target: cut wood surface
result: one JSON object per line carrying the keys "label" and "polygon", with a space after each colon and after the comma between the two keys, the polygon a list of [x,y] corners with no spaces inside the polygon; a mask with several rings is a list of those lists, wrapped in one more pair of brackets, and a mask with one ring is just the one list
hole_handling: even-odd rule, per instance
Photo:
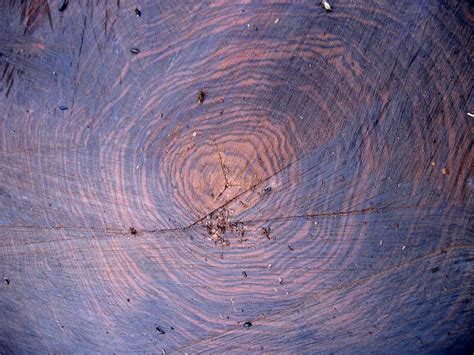
{"label": "cut wood surface", "polygon": [[414,1],[328,0],[332,11],[325,11],[318,1],[115,1],[0,0],[0,277],[0,353],[144,352],[159,353],[361,353],[470,352],[474,349],[473,274],[474,248],[473,228],[474,158],[473,42],[474,8],[472,0],[424,0]]}

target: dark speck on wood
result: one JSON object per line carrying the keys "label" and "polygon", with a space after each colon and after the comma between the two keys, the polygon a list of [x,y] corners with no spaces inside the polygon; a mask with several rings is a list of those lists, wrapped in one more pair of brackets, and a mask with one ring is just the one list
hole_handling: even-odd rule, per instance
{"label": "dark speck on wood", "polygon": [[142,13],[140,9],[136,8],[135,9],[135,13],[137,17],[141,17]]}
{"label": "dark speck on wood", "polygon": [[204,92],[205,91],[199,90],[198,94],[197,95],[197,102],[201,104],[205,101],[206,95]]}
{"label": "dark speck on wood", "polygon": [[158,333],[161,334],[165,334],[165,331],[163,330],[158,326],[155,327],[157,328],[155,328]]}
{"label": "dark speck on wood", "polygon": [[270,239],[270,235],[271,229],[270,227],[262,227],[261,231],[262,235],[266,237],[268,239]]}
{"label": "dark speck on wood", "polygon": [[264,188],[262,192],[263,194],[267,194],[271,192],[272,190],[273,189],[269,186],[265,188]]}
{"label": "dark speck on wood", "polygon": [[136,48],[131,48],[130,51],[132,54],[136,55],[140,53],[140,49]]}
{"label": "dark speck on wood", "polygon": [[60,5],[58,9],[61,12],[65,11],[67,9],[69,2],[69,0],[63,0]]}
{"label": "dark speck on wood", "polygon": [[243,326],[244,328],[249,329],[251,326],[252,328],[252,323],[249,321],[248,321],[244,323]]}
{"label": "dark speck on wood", "polygon": [[62,105],[58,107],[60,108],[59,109],[62,111],[68,110],[68,107],[63,105]]}

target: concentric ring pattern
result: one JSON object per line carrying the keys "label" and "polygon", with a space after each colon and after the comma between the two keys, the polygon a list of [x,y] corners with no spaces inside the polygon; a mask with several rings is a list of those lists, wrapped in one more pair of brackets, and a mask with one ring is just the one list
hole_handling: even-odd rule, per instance
{"label": "concentric ring pattern", "polygon": [[473,323],[471,299],[472,225],[472,51],[473,7],[463,1],[333,1],[331,12],[326,12],[314,1],[212,2],[71,2],[60,12],[59,1],[4,2],[0,41],[0,71],[2,75],[0,107],[0,224],[5,236],[0,243],[0,265],[7,282],[0,292],[0,351],[201,352],[313,352],[384,351],[387,345],[404,352],[462,350]]}

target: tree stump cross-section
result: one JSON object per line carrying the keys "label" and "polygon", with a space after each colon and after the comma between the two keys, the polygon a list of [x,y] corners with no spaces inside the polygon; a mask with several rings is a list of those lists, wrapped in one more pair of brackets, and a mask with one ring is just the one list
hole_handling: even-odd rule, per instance
{"label": "tree stump cross-section", "polygon": [[472,132],[474,127],[473,72],[473,1],[439,0],[424,1],[354,0],[243,1],[0,0],[0,277],[0,353],[366,353],[460,353],[473,351],[473,205],[474,181]]}

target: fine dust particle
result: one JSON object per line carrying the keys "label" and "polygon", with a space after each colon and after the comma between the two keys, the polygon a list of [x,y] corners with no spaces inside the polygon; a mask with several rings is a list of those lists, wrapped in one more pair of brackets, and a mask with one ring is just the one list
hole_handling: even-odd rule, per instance
{"label": "fine dust particle", "polygon": [[328,12],[332,11],[332,7],[331,6],[327,0],[321,0],[320,4],[323,9],[327,12]]}
{"label": "fine dust particle", "polygon": [[438,272],[440,269],[439,267],[435,267],[431,269],[431,272],[434,273]]}
{"label": "fine dust particle", "polygon": [[205,101],[206,95],[204,92],[205,91],[200,90],[199,91],[196,98],[198,103],[201,104]]}
{"label": "fine dust particle", "polygon": [[4,278],[4,282],[8,285],[10,284],[10,280],[8,278]]}
{"label": "fine dust particle", "polygon": [[381,239],[379,243],[380,245],[381,247],[383,245],[383,241]]}
{"label": "fine dust particle", "polygon": [[474,114],[473,113],[469,113],[468,111],[467,115],[472,118],[474,118]]}
{"label": "fine dust particle", "polygon": [[280,276],[279,280],[279,284],[282,285],[283,284],[283,280]]}
{"label": "fine dust particle", "polygon": [[406,246],[402,246],[402,248],[400,249],[405,250],[406,248]]}
{"label": "fine dust particle", "polygon": [[288,245],[288,249],[291,251],[295,250],[294,249],[291,245]]}
{"label": "fine dust particle", "polygon": [[275,19],[274,23],[277,24],[279,22],[279,18]]}
{"label": "fine dust particle", "polygon": [[272,268],[272,264],[270,262],[267,266],[267,268],[270,268],[268,269]]}
{"label": "fine dust particle", "polygon": [[192,136],[195,137],[196,137],[197,133],[195,132],[193,132]]}
{"label": "fine dust particle", "polygon": [[442,170],[441,170],[443,175],[449,175],[450,172],[448,168],[442,168]]}
{"label": "fine dust particle", "polygon": [[246,278],[247,276],[247,274],[244,270],[241,274],[242,276]]}
{"label": "fine dust particle", "polygon": [[137,230],[133,227],[130,227],[129,229],[129,233],[132,235],[136,235],[137,234]]}
{"label": "fine dust particle", "polygon": [[165,334],[165,330],[164,332],[159,326],[155,326],[157,327],[155,328],[158,333],[161,334]]}
{"label": "fine dust particle", "polygon": [[436,164],[433,160],[431,163],[432,168],[433,167],[437,166],[436,165]]}
{"label": "fine dust particle", "polygon": [[137,17],[141,17],[142,13],[140,9],[136,8],[135,9],[135,13]]}
{"label": "fine dust particle", "polygon": [[60,108],[59,109],[62,111],[68,110],[68,107],[63,105],[62,105],[58,107]]}
{"label": "fine dust particle", "polygon": [[244,323],[243,326],[244,328],[249,329],[251,326],[252,328],[252,323],[249,321],[248,321]]}
{"label": "fine dust particle", "polygon": [[130,51],[132,54],[137,55],[140,53],[140,49],[136,48],[131,48]]}

